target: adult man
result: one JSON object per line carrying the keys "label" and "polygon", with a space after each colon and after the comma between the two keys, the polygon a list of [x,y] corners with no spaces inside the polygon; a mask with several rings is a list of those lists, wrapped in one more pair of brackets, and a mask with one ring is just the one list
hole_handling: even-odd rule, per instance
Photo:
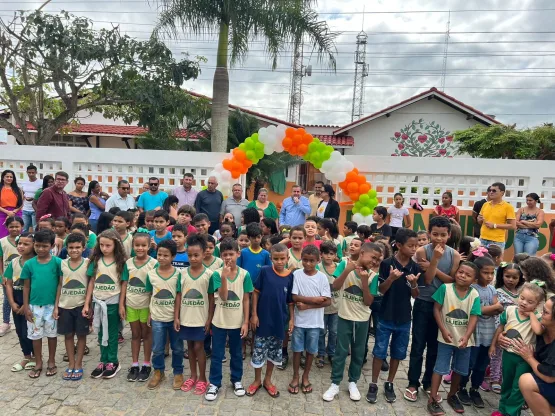
{"label": "adult man", "polygon": [[481,199],[480,201],[476,201],[473,206],[472,212],[472,216],[474,221],[473,228],[473,236],[479,238],[480,236],[481,225],[478,221],[478,217],[483,206],[489,199],[489,193],[490,187],[487,188],[486,198]]}
{"label": "adult man", "polygon": [[291,227],[304,224],[307,215],[311,214],[311,208],[308,199],[301,195],[301,187],[298,185],[294,185],[292,189],[292,195],[290,198],[286,198],[283,202],[280,214],[279,223],[281,225],[287,225]]}
{"label": "adult man", "polygon": [[231,213],[234,217],[236,226],[238,227],[241,226],[241,216],[242,212],[246,209],[249,203],[247,199],[243,198],[243,194],[242,185],[237,183],[232,186],[232,198],[229,198],[223,201],[220,212],[220,221],[222,221],[226,213]]}
{"label": "adult man", "polygon": [[36,215],[37,220],[44,216],[49,214],[52,218],[63,217],[69,217],[70,208],[69,207],[69,199],[67,194],[64,189],[68,182],[69,176],[66,172],[60,171],[55,174],[55,180],[53,186],[44,189],[38,201]]}
{"label": "adult man", "polygon": [[480,238],[482,244],[486,247],[492,244],[498,245],[501,249],[505,249],[506,235],[506,230],[516,229],[515,209],[512,205],[502,199],[505,192],[505,184],[498,182],[491,185],[488,191],[489,201],[484,204],[478,217],[478,221],[481,225]]}
{"label": "adult man", "polygon": [[42,181],[37,178],[37,167],[31,164],[27,168],[26,173],[27,171],[28,180],[23,182],[21,186],[24,195],[24,199],[22,212],[22,216],[24,223],[24,232],[28,232],[31,225],[34,231],[36,227],[36,220],[35,211],[32,205],[36,191],[42,187]]}
{"label": "adult man", "polygon": [[185,173],[184,176],[182,186],[179,186],[171,190],[171,194],[177,197],[179,201],[178,206],[180,207],[186,205],[194,206],[195,201],[199,191],[192,186],[194,182],[194,178],[193,174],[189,173]]}
{"label": "adult man", "polygon": [[135,199],[129,195],[130,193],[130,183],[126,180],[119,180],[117,186],[117,192],[108,198],[105,205],[105,211],[108,212],[111,208],[118,207],[121,211],[126,211],[130,209],[134,209],[136,205]]}
{"label": "adult man", "polygon": [[148,192],[143,192],[138,199],[137,206],[141,212],[148,212],[146,211],[161,209],[165,200],[169,195],[165,192],[159,190],[159,179],[155,177],[151,177],[148,182],[149,190]]}
{"label": "adult man", "polygon": [[309,196],[308,200],[309,200],[311,211],[310,215],[314,216],[316,215],[319,203],[322,201],[321,193],[323,189],[324,183],[325,182],[320,181],[316,181],[315,183],[314,190],[315,192]]}
{"label": "adult man", "polygon": [[217,179],[212,176],[208,178],[207,189],[198,193],[195,203],[195,207],[197,214],[202,213],[206,214],[208,216],[211,223],[209,230],[209,234],[213,234],[219,227],[219,218],[221,206],[224,199],[222,193],[216,189],[218,185]]}

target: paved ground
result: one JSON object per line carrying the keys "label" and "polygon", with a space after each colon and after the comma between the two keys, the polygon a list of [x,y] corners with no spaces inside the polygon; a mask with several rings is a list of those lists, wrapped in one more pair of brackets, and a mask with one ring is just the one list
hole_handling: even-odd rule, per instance
{"label": "paved ground", "polygon": [[[130,359],[129,327],[124,332],[126,340],[119,348],[120,361],[123,365],[122,371],[113,380],[94,380],[88,377],[98,362],[99,352],[95,337],[89,336],[90,355],[85,358],[85,376],[81,382],[62,381],[64,343],[61,337],[58,341],[57,362],[59,373],[56,377],[46,377],[44,370],[41,377],[35,380],[28,378],[26,372],[10,373],[10,367],[22,357],[16,334],[13,329],[0,340],[0,410],[1,415],[89,415],[235,415],[239,416],[258,415],[367,415],[426,415],[426,400],[422,391],[418,402],[410,403],[403,399],[402,394],[407,384],[408,360],[402,363],[395,382],[398,399],[394,404],[388,404],[383,396],[383,384],[385,373],[382,373],[379,399],[377,404],[371,405],[364,400],[371,374],[371,363],[366,364],[359,385],[363,398],[360,402],[353,402],[349,399],[346,382],[341,383],[340,397],[331,403],[322,402],[322,394],[329,386],[330,366],[326,365],[323,369],[313,368],[311,376],[314,392],[308,395],[299,394],[295,396],[289,394],[286,389],[292,373],[291,366],[285,371],[276,370],[274,380],[281,392],[281,397],[272,400],[263,389],[254,397],[235,397],[229,385],[225,384],[217,401],[210,403],[194,394],[171,390],[171,375],[157,391],[149,391],[144,383],[128,383],[125,378]],[[479,411],[471,407],[466,408],[467,415],[490,415],[498,401],[498,396],[492,393],[483,393],[487,408]],[[254,378],[253,369],[245,362],[244,384],[248,385]],[[224,365],[224,380],[229,380],[229,362]],[[447,414],[456,414],[445,404]],[[188,373],[188,364],[186,360],[184,372]],[[442,385],[442,394],[445,398],[445,392]],[[370,338],[371,348],[374,341]],[[171,364],[168,358],[166,364]]]}

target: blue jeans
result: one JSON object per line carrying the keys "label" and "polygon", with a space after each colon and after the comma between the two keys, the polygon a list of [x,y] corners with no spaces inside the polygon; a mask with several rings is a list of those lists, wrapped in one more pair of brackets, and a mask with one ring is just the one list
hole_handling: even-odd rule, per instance
{"label": "blue jeans", "polygon": [[434,373],[439,374],[443,376],[449,374],[451,370],[462,376],[468,376],[471,354],[471,347],[461,349],[456,346],[439,342],[438,343],[438,353],[434,369]]}
{"label": "blue jeans", "polygon": [[212,354],[210,366],[209,381],[212,384],[221,387],[222,383],[222,362],[225,352],[226,338],[229,337],[230,363],[230,375],[231,383],[241,382],[243,374],[242,345],[241,333],[241,328],[233,329],[223,329],[212,325]]}
{"label": "blue jeans", "polygon": [[523,252],[527,253],[531,256],[535,256],[539,246],[539,241],[538,237],[530,235],[525,233],[517,232],[514,239],[514,250],[515,254],[523,253]]}
{"label": "blue jeans", "polygon": [[12,310],[7,297],[5,285],[2,286],[3,290],[3,323],[8,324],[10,323],[10,314]]}
{"label": "blue jeans", "polygon": [[488,352],[490,347],[481,345],[479,346],[474,346],[470,347],[469,374],[465,376],[463,375],[460,382],[460,388],[466,388],[468,381],[471,380],[471,387],[474,389],[478,389],[484,380],[485,376],[486,370],[490,362],[490,358]]}
{"label": "blue jeans", "polygon": [[[327,357],[333,357],[335,354],[337,339],[337,335],[338,313],[332,314],[324,314],[324,329],[320,329],[320,333],[318,345],[318,356],[325,356],[327,352]],[[327,347],[326,349],[325,337],[327,333],[328,339]]]}
{"label": "blue jeans", "polygon": [[493,245],[497,245],[499,247],[504,251],[505,249],[505,242],[498,242],[490,240],[480,238],[481,245],[487,248],[489,246],[493,244]]}
{"label": "blue jeans", "polygon": [[36,228],[36,216],[34,211],[22,211],[22,216],[24,223],[23,232],[28,232],[30,227],[32,226],[34,231]]}
{"label": "blue jeans", "polygon": [[162,322],[151,320],[153,345],[152,365],[155,370],[160,370],[163,372],[165,369],[165,359],[164,354],[168,333],[172,352],[172,366],[174,375],[183,374],[183,359],[184,349],[183,340],[179,339],[179,334],[175,330],[173,326],[173,321],[169,322]]}

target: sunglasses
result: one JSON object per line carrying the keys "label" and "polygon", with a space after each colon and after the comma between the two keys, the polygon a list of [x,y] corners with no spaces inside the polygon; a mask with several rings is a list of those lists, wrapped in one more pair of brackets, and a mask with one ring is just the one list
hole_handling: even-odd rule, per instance
{"label": "sunglasses", "polygon": [[499,191],[492,189],[491,189],[486,192],[490,193],[496,193]]}
{"label": "sunglasses", "polygon": [[149,183],[149,186],[159,186],[159,184],[157,183]]}

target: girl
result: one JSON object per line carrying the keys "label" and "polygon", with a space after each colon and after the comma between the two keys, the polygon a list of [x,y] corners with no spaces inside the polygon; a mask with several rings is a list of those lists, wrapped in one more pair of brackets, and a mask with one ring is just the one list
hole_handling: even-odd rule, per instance
{"label": "girl", "polygon": [[495,245],[491,245],[487,247],[488,254],[492,257],[496,267],[497,269],[500,265],[502,261],[503,257],[503,251],[499,246]]}
{"label": "girl", "polygon": [[[516,305],[518,297],[518,293],[519,289],[525,282],[519,266],[514,263],[502,263],[497,272],[495,286],[499,303],[502,305],[505,311],[508,306]],[[501,392],[501,367],[502,351],[500,347],[497,347],[491,357],[490,367],[491,385],[491,390],[499,395]],[[500,323],[499,317],[495,315],[496,327],[499,327]]]}
{"label": "girl", "polygon": [[516,254],[525,252],[533,256],[535,256],[539,246],[539,229],[544,221],[544,211],[537,206],[541,203],[538,193],[531,193],[526,196],[526,206],[519,208],[516,214],[516,224],[517,228],[514,240],[514,250]]}
{"label": "girl", "polygon": [[394,206],[388,208],[388,215],[385,221],[392,227],[392,241],[396,234],[396,233],[399,228],[403,227],[403,223],[405,228],[411,228],[411,221],[407,207],[403,207],[404,199],[403,195],[400,193],[394,193]]}
{"label": "girl", "polygon": [[247,225],[254,222],[255,223],[259,224],[261,219],[259,211],[255,208],[248,208],[243,211],[242,216],[242,226],[238,228],[240,229],[238,231],[240,232],[245,229]]}
{"label": "girl", "polygon": [[543,255],[542,254],[541,259],[546,262],[554,274],[555,276],[555,254],[554,254],[547,253]]}
{"label": "girl", "polygon": [[209,235],[207,238],[207,243],[206,248],[204,254],[203,262],[204,266],[212,271],[215,271],[223,267],[223,260],[220,258],[213,255],[216,247],[215,238]]}
{"label": "girl", "polygon": [[339,240],[339,233],[337,223],[333,220],[329,218],[324,218],[319,221],[318,226],[318,233],[323,241],[330,241],[337,246],[337,254],[336,258],[341,259],[343,255],[342,250],[342,241]]}
{"label": "girl", "polygon": [[476,238],[469,236],[465,236],[461,239],[458,250],[461,255],[461,261],[467,261],[469,258],[472,252],[481,246],[480,240]]}
{"label": "girl", "polygon": [[[6,219],[5,223],[5,227],[8,231],[8,235],[0,239],[0,277],[7,268],[10,262],[18,256],[17,243],[17,238],[21,233],[24,223],[22,217],[18,216],[11,216]],[[10,329],[10,304],[8,301],[5,283],[5,281],[2,281],[3,295],[3,320],[0,326],[0,336],[4,336]]]}
{"label": "girl", "polygon": [[[135,381],[144,382],[149,378],[151,371],[151,366],[150,359],[152,352],[152,344],[151,329],[148,324],[150,297],[150,293],[145,290],[147,276],[148,272],[156,267],[157,261],[148,255],[150,244],[150,234],[143,232],[137,232],[133,237],[132,243],[135,256],[127,260],[126,264],[129,275],[129,280],[126,291],[126,316],[131,328],[132,338],[131,344],[132,360],[132,365],[128,372],[127,381],[133,382]],[[143,341],[144,353],[143,366],[139,368],[139,356],[141,341]]]}
{"label": "girl", "polygon": [[113,378],[121,368],[118,359],[118,334],[120,319],[125,320],[125,298],[129,276],[126,264],[126,254],[118,233],[114,229],[104,231],[98,235],[97,243],[91,256],[89,267],[87,273],[90,278],[89,284],[90,288],[87,293],[87,299],[83,310],[83,314],[90,314],[93,301],[94,303],[94,317],[93,326],[98,333],[101,353],[101,361],[91,374],[91,378]]}
{"label": "girl", "polygon": [[67,217],[59,217],[55,219],[54,224],[54,231],[57,237],[57,238],[61,239],[63,243],[65,243],[65,239],[69,233],[69,228],[71,227],[71,223]]}
{"label": "girl", "polygon": [[[230,237],[235,238],[236,228],[236,227],[233,214],[229,213],[226,213],[220,226],[220,229],[223,224],[228,224],[232,226],[233,233]],[[220,230],[216,230],[213,235],[216,240],[219,241],[223,240],[224,237],[222,236],[221,229]]]}
{"label": "girl", "polygon": [[164,201],[162,208],[164,210],[169,213],[170,217],[174,219],[175,220],[177,220],[177,211],[179,203],[179,201],[177,197],[173,195],[169,195]]}
{"label": "girl", "polygon": [[277,226],[275,220],[274,220],[270,218],[263,218],[260,223],[263,235],[269,235],[267,236],[278,234],[278,231]]}
{"label": "girl", "polygon": [[[526,282],[543,282],[542,286],[546,294],[547,299],[555,295],[555,281],[552,270],[547,264],[546,262],[539,258],[535,257],[531,257],[520,263],[520,268]],[[543,307],[543,304],[539,306]],[[541,312],[540,308],[539,312]]]}
{"label": "girl", "polygon": [[261,243],[261,247],[265,250],[269,252],[270,252],[272,246],[271,237],[271,236],[266,235],[262,237]]}
{"label": "girl", "polygon": [[110,229],[112,226],[112,221],[114,217],[114,215],[108,212],[102,212],[99,216],[97,221],[96,228],[97,228],[95,232],[98,235],[104,231]]}
{"label": "girl", "polygon": [[520,254],[515,254],[513,258],[513,263],[519,264],[523,261],[529,258],[531,256],[527,253],[518,253]]}
{"label": "girl", "polygon": [[16,216],[20,218],[22,217],[22,211],[24,198],[22,190],[18,187],[15,173],[11,170],[6,169],[1,173],[0,186],[0,238],[5,238],[8,234],[8,230],[6,225],[6,221],[8,218]]}
{"label": "girl", "polygon": [[461,242],[462,236],[462,230],[459,224],[452,219],[450,220],[451,224],[451,234],[446,244],[448,246],[456,250],[458,250]]}
{"label": "girl", "polygon": [[98,181],[93,180],[89,182],[88,192],[87,195],[89,200],[89,204],[90,212],[89,221],[92,231],[98,234],[102,231],[97,231],[97,225],[99,218],[100,214],[105,211],[105,207],[106,201],[101,194],[102,189]]}
{"label": "girl", "polygon": [[458,224],[460,221],[460,214],[458,208],[452,204],[453,200],[453,197],[451,192],[448,191],[443,193],[442,198],[442,203],[435,206],[434,210],[431,216],[444,216],[450,219],[454,219]]}

